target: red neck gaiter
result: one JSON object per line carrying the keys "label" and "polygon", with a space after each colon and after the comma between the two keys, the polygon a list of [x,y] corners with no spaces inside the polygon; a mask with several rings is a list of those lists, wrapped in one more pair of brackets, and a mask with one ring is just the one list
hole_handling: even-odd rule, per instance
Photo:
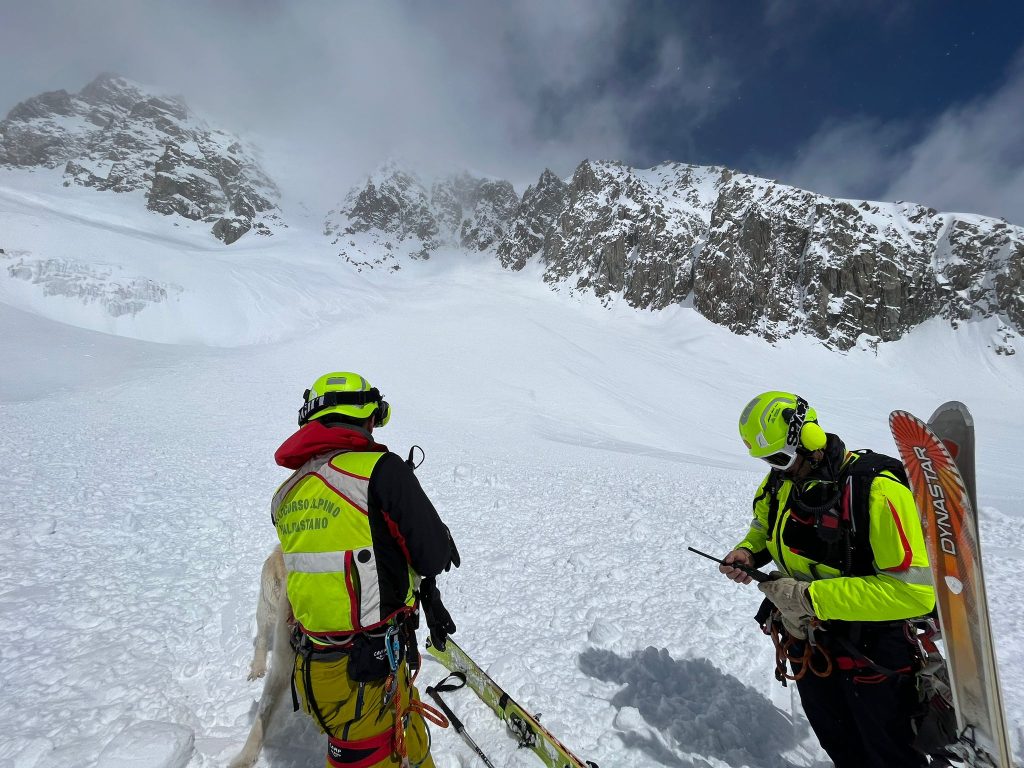
{"label": "red neck gaiter", "polygon": [[347,450],[352,451],[387,451],[386,446],[374,442],[371,435],[356,427],[336,426],[328,427],[314,420],[301,427],[281,444],[275,453],[275,460],[278,465],[294,470],[316,455],[333,451]]}

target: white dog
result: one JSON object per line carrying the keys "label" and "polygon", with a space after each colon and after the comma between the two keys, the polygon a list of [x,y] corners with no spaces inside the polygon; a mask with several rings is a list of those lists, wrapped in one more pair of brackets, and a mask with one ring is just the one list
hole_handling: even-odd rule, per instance
{"label": "white dog", "polygon": [[262,748],[265,733],[275,709],[291,680],[295,655],[290,643],[291,611],[286,592],[286,581],[287,575],[281,549],[278,545],[266,560],[262,568],[260,593],[257,608],[257,624],[254,653],[248,679],[254,680],[266,674],[268,643],[272,644],[272,656],[269,675],[266,679],[254,721],[243,749],[230,763],[229,768],[248,768],[256,762]]}

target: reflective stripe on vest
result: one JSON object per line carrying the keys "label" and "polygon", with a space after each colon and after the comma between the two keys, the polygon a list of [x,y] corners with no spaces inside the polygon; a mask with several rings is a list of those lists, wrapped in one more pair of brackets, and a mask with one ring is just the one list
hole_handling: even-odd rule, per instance
{"label": "reflective stripe on vest", "polygon": [[[287,592],[297,621],[308,634],[316,636],[357,632],[375,628],[389,620],[395,611],[385,615],[381,602],[380,582],[368,514],[368,484],[373,468],[384,454],[379,452],[341,452],[315,457],[303,465],[280,487],[273,500],[272,515],[282,547],[287,573]],[[411,577],[404,604],[414,605]]]}

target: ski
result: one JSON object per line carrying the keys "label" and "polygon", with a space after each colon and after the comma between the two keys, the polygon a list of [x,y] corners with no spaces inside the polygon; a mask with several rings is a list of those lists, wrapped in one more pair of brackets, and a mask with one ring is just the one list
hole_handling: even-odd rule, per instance
{"label": "ski", "polygon": [[977,536],[977,503],[975,461],[975,443],[973,418],[965,405],[957,401],[951,401],[939,406],[928,421],[928,427],[944,444],[954,461],[966,488],[972,509],[975,513],[972,518]]}
{"label": "ski", "polygon": [[427,650],[450,671],[464,675],[468,684],[481,700],[491,708],[506,725],[521,747],[530,748],[548,768],[598,768],[597,764],[577,757],[544,727],[539,722],[537,718],[529,713],[500,688],[450,637],[445,644],[445,650],[440,650],[427,641]]}
{"label": "ski", "polygon": [[973,423],[965,406],[948,402],[932,418],[955,449],[971,481],[969,486],[946,444],[924,422],[904,410],[890,413],[890,428],[908,475],[922,522],[935,583],[937,607],[950,676],[954,707],[956,711],[959,741],[949,749],[969,765],[996,768],[1012,768],[1011,753],[1002,705],[984,583],[977,521],[973,503]]}

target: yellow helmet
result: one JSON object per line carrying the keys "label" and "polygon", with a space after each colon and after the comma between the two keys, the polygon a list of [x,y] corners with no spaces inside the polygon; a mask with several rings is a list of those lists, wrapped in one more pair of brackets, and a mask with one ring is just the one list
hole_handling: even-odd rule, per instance
{"label": "yellow helmet", "polygon": [[800,451],[811,452],[824,448],[827,441],[826,435],[818,424],[815,410],[800,396],[790,393],[778,391],[769,391],[759,395],[749,402],[740,415],[739,424],[740,435],[751,456],[765,461],[776,469],[787,470],[794,464]]}
{"label": "yellow helmet", "polygon": [[355,419],[367,419],[376,412],[376,426],[385,426],[390,418],[390,405],[383,397],[377,388],[372,387],[366,379],[357,373],[347,372],[332,372],[320,376],[304,394],[304,403],[298,414],[298,422],[300,426],[310,421],[331,414],[338,414]]}

